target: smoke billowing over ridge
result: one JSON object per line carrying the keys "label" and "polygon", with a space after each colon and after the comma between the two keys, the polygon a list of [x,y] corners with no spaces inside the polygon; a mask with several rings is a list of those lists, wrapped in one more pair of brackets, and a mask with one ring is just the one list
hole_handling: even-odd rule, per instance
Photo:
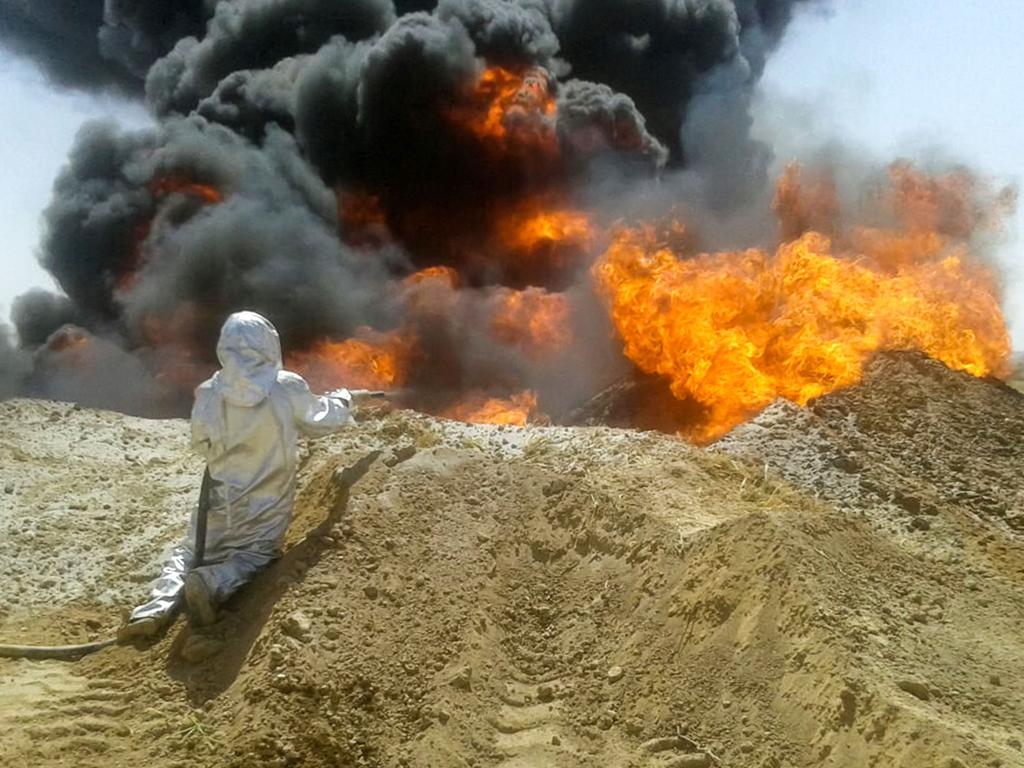
{"label": "smoke billowing over ridge", "polygon": [[[531,414],[564,412],[631,370],[662,377],[703,437],[717,411],[741,419],[744,409],[718,407],[715,394],[695,381],[755,370],[763,383],[751,402],[791,392],[774,369],[794,369],[826,390],[846,382],[871,348],[914,346],[935,352],[936,327],[909,328],[900,316],[868,330],[864,318],[845,319],[873,341],[853,340],[849,365],[827,365],[775,336],[797,331],[743,326],[754,314],[743,302],[715,310],[711,341],[657,330],[658,318],[707,323],[700,304],[648,288],[644,280],[741,282],[732,255],[705,256],[743,232],[748,245],[767,249],[759,269],[743,278],[756,304],[789,278],[771,249],[816,232],[815,253],[838,263],[868,259],[896,308],[910,259],[932,302],[917,311],[943,318],[962,304],[991,310],[983,266],[965,268],[977,295],[959,295],[950,280],[932,280],[932,267],[965,255],[1010,197],[953,176],[930,181],[912,169],[877,176],[878,200],[852,203],[827,175],[809,185],[795,172],[775,193],[768,172],[772,150],[750,137],[752,90],[800,0],[442,0],[436,3],[382,0],[264,0],[78,3],[1,1],[0,42],[35,57],[58,83],[87,88],[116,88],[143,96],[160,123],[151,130],[127,132],[107,123],[83,126],[46,212],[41,259],[67,296],[34,292],[20,298],[13,312],[21,347],[0,338],[1,395],[16,389],[143,413],[179,412],[213,365],[213,341],[225,314],[244,307],[264,313],[280,328],[291,363],[324,388],[344,385],[401,388],[415,408],[513,424]],[[1002,372],[1000,321],[980,312],[960,312],[965,332],[994,336],[978,349],[954,345],[942,360],[979,374]],[[847,310],[813,295],[801,321],[820,323]],[[650,270],[667,248],[682,268]],[[656,306],[630,314],[634,296],[647,296]],[[908,199],[935,214],[907,216]],[[687,265],[706,262],[707,273],[689,275]],[[834,342],[834,329],[817,337],[824,349]]]}

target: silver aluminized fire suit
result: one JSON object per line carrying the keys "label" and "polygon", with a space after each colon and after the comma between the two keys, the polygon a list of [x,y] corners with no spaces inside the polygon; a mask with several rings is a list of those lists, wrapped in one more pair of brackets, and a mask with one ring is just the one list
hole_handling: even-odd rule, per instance
{"label": "silver aluminized fire suit", "polygon": [[[324,435],[354,423],[349,403],[340,398],[313,395],[302,376],[283,370],[279,336],[268,320],[253,312],[241,312],[231,315],[224,324],[216,352],[223,368],[197,388],[192,417],[192,448],[205,459],[212,479],[204,564],[196,569],[215,602],[223,602],[277,556],[291,519],[296,482],[299,434]],[[196,520],[193,516],[185,542],[176,547],[153,586],[150,601],[132,611],[131,620],[166,617],[181,600],[185,574],[191,565]]]}

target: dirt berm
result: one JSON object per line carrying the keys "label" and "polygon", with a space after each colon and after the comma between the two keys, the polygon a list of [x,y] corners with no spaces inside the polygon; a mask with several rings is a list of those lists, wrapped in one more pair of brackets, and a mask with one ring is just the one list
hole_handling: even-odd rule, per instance
{"label": "dirt berm", "polygon": [[[911,354],[876,358],[861,386],[822,398],[806,410],[780,402],[706,451],[665,435],[608,429],[473,427],[402,412],[379,418],[305,448],[296,517],[285,556],[225,608],[221,622],[202,635],[181,618],[158,644],[108,649],[75,663],[0,660],[0,764],[7,766],[375,766],[543,768],[827,767],[932,768],[1024,765],[1024,396],[1000,384],[971,378]],[[142,598],[162,555],[182,529],[197,494],[201,466],[186,454],[184,422],[142,420],[50,403],[13,401],[0,404],[0,570],[0,642],[87,642],[115,631],[122,609]]]}

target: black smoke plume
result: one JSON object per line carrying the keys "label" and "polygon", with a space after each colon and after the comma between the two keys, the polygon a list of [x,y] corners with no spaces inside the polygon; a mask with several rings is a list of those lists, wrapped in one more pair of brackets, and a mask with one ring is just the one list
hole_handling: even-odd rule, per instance
{"label": "black smoke plume", "polygon": [[103,25],[103,2],[99,0],[0,0],[0,44],[14,52],[32,58],[55,83],[64,86],[86,88],[115,88],[124,92],[139,88],[138,81],[117,64],[105,58],[100,52],[98,34]]}
{"label": "black smoke plume", "polygon": [[186,36],[201,35],[218,0],[106,0],[104,4],[104,25],[99,31],[100,52],[108,59],[117,63],[140,79],[144,79],[151,65],[173,48],[178,41]]}
{"label": "black smoke plume", "polygon": [[64,325],[76,325],[80,323],[78,306],[67,296],[52,293],[43,289],[33,289],[15,299],[12,309],[12,318],[19,338],[23,346],[34,349],[42,346],[53,333]]}
{"label": "black smoke plume", "polygon": [[[4,393],[24,377],[26,354],[34,352],[32,392],[146,413],[171,409],[212,366],[213,340],[226,313],[243,307],[263,312],[280,328],[287,348],[303,351],[360,333],[415,334],[420,342],[413,385],[438,409],[449,394],[531,387],[562,408],[600,377],[622,362],[585,280],[590,239],[514,243],[517,223],[549,208],[590,208],[596,218],[613,215],[622,189],[653,189],[678,167],[694,171],[705,181],[701,203],[726,210],[763,182],[768,150],[749,139],[750,93],[799,0],[296,0],[41,2],[0,0],[0,43],[33,58],[60,84],[88,88],[117,87],[144,96],[159,126],[131,133],[104,122],[83,126],[46,211],[40,258],[66,295],[28,294],[14,308],[20,350],[1,340]],[[574,308],[574,334],[585,341],[557,364],[545,363],[508,341],[496,343],[481,331],[510,292],[524,289],[541,304],[557,292]],[[418,269],[450,267],[459,285],[441,289],[444,312],[414,313],[403,281]],[[141,383],[134,392],[103,384],[114,377]]]}
{"label": "black smoke plume", "polygon": [[10,330],[6,325],[0,324],[0,399],[9,398],[25,392],[26,380],[32,369],[31,357],[25,350],[18,347],[12,338]]}
{"label": "black smoke plume", "polygon": [[251,0],[247,2],[219,3],[203,37],[186,37],[178,41],[173,50],[150,69],[146,85],[149,102],[158,114],[177,113],[186,114],[196,107],[200,100],[210,95],[224,78],[237,71],[269,68],[286,57],[313,52],[335,35],[357,40],[383,32],[394,20],[393,6],[389,0]]}
{"label": "black smoke plume", "polygon": [[380,286],[392,261],[402,258],[385,254],[372,261],[346,247],[338,237],[336,198],[299,154],[292,136],[273,128],[258,148],[225,127],[194,117],[169,121],[154,131],[124,134],[111,124],[89,124],[79,136],[68,166],[57,180],[55,201],[45,213],[44,262],[83,317],[92,323],[117,324],[128,341],[141,344],[154,342],[148,326],[173,327],[189,336],[179,342],[208,341],[226,313],[243,304],[272,315],[287,341],[301,345],[321,336],[346,334],[360,321],[381,322]]}
{"label": "black smoke plume", "polygon": [[81,88],[113,88],[124,92],[141,94],[145,75],[151,65],[186,35],[201,34],[216,0],[58,0],[0,0],[0,44],[32,58],[59,85]]}

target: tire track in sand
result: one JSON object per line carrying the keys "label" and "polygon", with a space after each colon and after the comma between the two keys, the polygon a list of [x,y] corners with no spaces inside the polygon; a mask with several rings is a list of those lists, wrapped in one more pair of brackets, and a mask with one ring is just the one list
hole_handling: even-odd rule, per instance
{"label": "tire track in sand", "polygon": [[489,720],[495,731],[495,747],[504,758],[498,768],[565,768],[578,765],[578,754],[564,724],[561,697],[562,687],[560,678],[553,676],[536,677],[524,674],[515,674],[513,679],[505,682],[505,691],[501,698],[502,704],[497,714]]}
{"label": "tire track in sand", "polygon": [[67,663],[19,661],[0,667],[3,695],[0,699],[0,765],[16,755],[20,758],[31,756],[38,760],[60,758],[72,761],[74,765],[110,765],[128,746],[132,733],[124,718],[135,698],[130,682],[99,678],[92,679],[75,675]]}
{"label": "tire track in sand", "polygon": [[560,651],[562,634],[566,629],[560,621],[557,592],[552,590],[549,573],[542,564],[528,562],[525,568],[511,569],[510,582],[505,585],[506,609],[502,618],[502,654],[506,661],[506,678],[499,694],[500,706],[487,720],[493,731],[493,745],[501,760],[496,768],[578,768],[582,761],[572,722],[566,717],[565,698],[570,691],[565,682],[564,660]]}

